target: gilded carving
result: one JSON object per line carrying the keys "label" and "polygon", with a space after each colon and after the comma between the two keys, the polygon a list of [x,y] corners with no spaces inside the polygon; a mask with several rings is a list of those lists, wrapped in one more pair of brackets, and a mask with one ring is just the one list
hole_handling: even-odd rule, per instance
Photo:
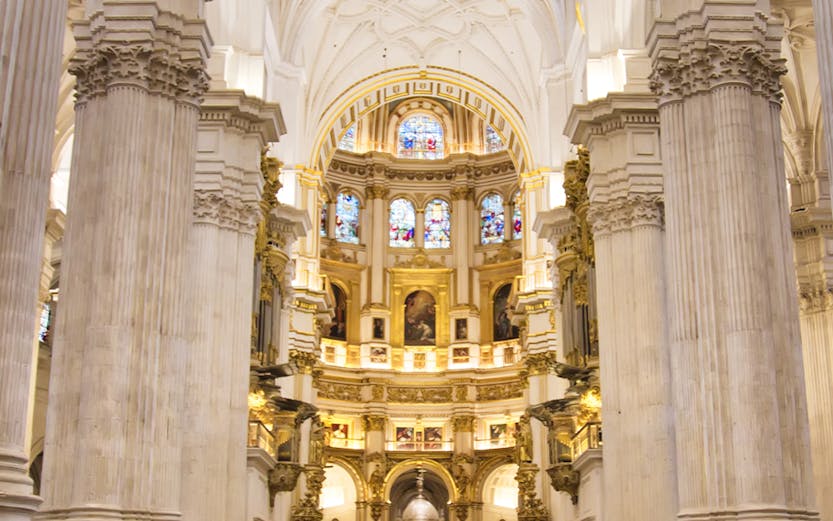
{"label": "gilded carving", "polygon": [[452,402],[452,387],[438,387],[434,388],[426,387],[388,387],[387,392],[388,401],[392,402],[411,403],[439,403]]}
{"label": "gilded carving", "polygon": [[572,468],[572,463],[561,463],[555,465],[547,470],[551,481],[551,485],[556,491],[565,492],[569,494],[574,505],[578,503],[578,496],[580,481],[580,473]]}
{"label": "gilded carving", "polygon": [[387,417],[383,415],[363,415],[362,418],[363,426],[365,431],[384,431]]}
{"label": "gilded carving", "polygon": [[458,186],[451,189],[451,197],[453,201],[462,200],[474,200],[474,191],[471,187],[465,186]]}
{"label": "gilded carving", "polygon": [[375,185],[371,185],[366,187],[366,196],[368,200],[377,199],[386,199],[389,194],[389,190],[386,186],[377,184]]}
{"label": "gilded carving", "polygon": [[296,463],[292,463],[278,462],[269,472],[268,481],[270,496],[270,506],[274,506],[274,498],[276,493],[281,492],[290,492],[294,490],[297,485],[297,481],[303,468],[302,466]]}
{"label": "gilded carving", "polygon": [[544,352],[537,353],[526,355],[525,364],[529,375],[547,374],[556,360],[556,353],[553,351],[546,351]]}
{"label": "gilded carving", "polygon": [[295,367],[296,367],[301,374],[312,374],[312,371],[318,361],[317,357],[312,353],[295,349],[291,349],[289,352],[290,363]]}
{"label": "gilded carving", "polygon": [[493,255],[485,257],[484,264],[494,264],[519,259],[522,257],[521,252],[515,249],[507,242],[503,242],[497,252]]}
{"label": "gilded carving", "polygon": [[429,268],[445,268],[444,264],[439,262],[433,261],[429,259],[423,248],[419,248],[415,254],[410,258],[403,261],[396,262],[395,267],[400,268],[424,269]]}
{"label": "gilded carving", "polygon": [[380,401],[384,400],[384,395],[385,389],[384,385],[378,384],[371,384],[371,396],[372,400],[376,401]]}
{"label": "gilded carving", "polygon": [[540,498],[537,497],[536,486],[538,469],[537,465],[530,463],[522,463],[515,478],[518,482],[519,496],[519,503],[517,509],[518,514],[517,517],[519,521],[549,521],[549,513]]}
{"label": "gilded carving", "polygon": [[475,416],[471,415],[456,415],[451,418],[452,430],[455,432],[474,432]]}
{"label": "gilded carving", "polygon": [[514,381],[502,383],[479,385],[477,388],[477,401],[489,401],[504,400],[514,398],[522,397],[527,384],[525,380]]}
{"label": "gilded carving", "polygon": [[319,379],[316,385],[319,397],[324,398],[343,401],[356,402],[361,401],[361,391],[362,387],[358,384],[332,382]]}

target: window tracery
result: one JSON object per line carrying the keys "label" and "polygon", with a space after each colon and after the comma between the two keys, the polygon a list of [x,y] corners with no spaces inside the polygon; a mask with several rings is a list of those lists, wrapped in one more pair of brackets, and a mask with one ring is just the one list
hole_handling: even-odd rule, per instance
{"label": "window tracery", "polygon": [[502,242],[504,238],[504,216],[503,199],[501,194],[493,193],[486,196],[481,203],[480,220],[480,226],[481,244],[492,244]]}
{"label": "window tracery", "polygon": [[400,198],[392,201],[390,206],[389,227],[390,247],[414,247],[415,223],[416,223],[414,205],[406,199]]}
{"label": "window tracery", "polygon": [[425,212],[425,219],[424,242],[425,248],[448,248],[451,246],[450,239],[450,214],[448,201],[437,198],[430,201],[426,207]]}
{"label": "window tracery", "polygon": [[441,159],[444,155],[444,134],[442,125],[435,117],[425,114],[417,114],[407,118],[400,124],[397,134],[398,141],[397,154],[401,158],[422,159]]}
{"label": "window tracery", "polygon": [[358,244],[359,242],[358,230],[359,226],[359,216],[360,206],[358,198],[353,194],[346,192],[339,192],[337,196],[335,222],[335,237],[337,241]]}

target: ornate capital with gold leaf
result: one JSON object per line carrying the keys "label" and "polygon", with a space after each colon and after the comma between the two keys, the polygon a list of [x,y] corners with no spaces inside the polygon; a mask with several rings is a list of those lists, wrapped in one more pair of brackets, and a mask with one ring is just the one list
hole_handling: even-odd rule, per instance
{"label": "ornate capital with gold leaf", "polygon": [[387,417],[383,415],[373,415],[370,414],[362,416],[363,427],[366,432],[373,431],[384,431]]}
{"label": "ornate capital with gold leaf", "polygon": [[549,510],[544,506],[542,500],[537,497],[536,487],[537,477],[539,470],[538,466],[532,463],[521,463],[515,479],[518,481],[519,497],[519,503],[517,509],[518,514],[517,517],[519,521],[549,521]]}
{"label": "ornate capital with gold leaf", "polygon": [[551,481],[551,485],[556,491],[568,493],[573,504],[577,504],[580,481],[580,473],[572,468],[572,463],[561,463],[547,469]]}
{"label": "ornate capital with gold leaf", "polygon": [[311,374],[318,360],[316,356],[312,353],[295,349],[291,349],[289,355],[290,363],[297,367],[299,372],[302,374]]}
{"label": "ornate capital with gold leaf", "polygon": [[451,418],[452,430],[455,432],[474,432],[474,426],[476,418],[474,415],[456,415]]}
{"label": "ornate capital with gold leaf", "polygon": [[366,196],[368,200],[377,199],[386,199],[389,194],[389,190],[386,186],[379,184],[374,184],[366,187]]}
{"label": "ornate capital with gold leaf", "polygon": [[450,193],[452,201],[463,200],[474,200],[474,192],[473,188],[466,186],[458,186],[453,188],[452,188]]}
{"label": "ornate capital with gold leaf", "polygon": [[528,354],[524,362],[530,376],[534,375],[547,374],[554,364],[556,360],[556,353],[553,351],[546,351],[544,352]]}
{"label": "ornate capital with gold leaf", "polygon": [[274,496],[279,492],[291,492],[296,488],[298,479],[303,468],[300,464],[292,463],[279,462],[270,470],[268,480],[270,495],[270,505],[274,507]]}

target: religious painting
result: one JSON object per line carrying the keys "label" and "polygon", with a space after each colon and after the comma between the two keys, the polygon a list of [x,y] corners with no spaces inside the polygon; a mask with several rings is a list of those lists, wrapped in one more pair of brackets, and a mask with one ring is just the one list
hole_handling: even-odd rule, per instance
{"label": "religious painting", "polygon": [[424,448],[427,450],[438,450],[442,448],[442,427],[424,427]]}
{"label": "religious painting", "polygon": [[383,346],[370,346],[370,362],[375,363],[387,363],[387,348]]}
{"label": "religious painting", "polygon": [[458,318],[455,322],[455,339],[459,341],[467,339],[467,318]]}
{"label": "religious painting", "polygon": [[334,308],[335,316],[326,337],[339,340],[346,340],[347,309],[345,292],[337,285],[333,283],[332,287],[335,304]]}
{"label": "religious painting", "polygon": [[508,309],[508,301],[511,288],[511,284],[507,283],[500,287],[494,296],[493,309],[493,340],[498,341],[518,338],[519,331],[517,326],[513,326],[510,321]]}
{"label": "religious painting", "polygon": [[500,194],[493,193],[485,197],[481,203],[480,218],[480,224],[481,244],[490,244],[502,242],[504,238],[504,216],[503,199]]}
{"label": "religious painting", "polygon": [[332,423],[331,426],[331,439],[335,440],[340,439],[345,440],[349,438],[349,424],[342,424]]}
{"label": "religious painting", "polygon": [[405,299],[404,314],[405,321],[404,334],[404,341],[406,345],[435,345],[436,341],[435,336],[435,327],[436,323],[435,316],[435,299],[429,292],[422,290],[418,290],[409,294]]}
{"label": "religious painting", "polygon": [[373,339],[384,339],[385,335],[384,320],[383,318],[374,317],[372,322],[373,328]]}
{"label": "religious painting", "polygon": [[414,207],[412,203],[406,199],[400,198],[392,201],[390,206],[389,225],[389,243],[391,247],[414,247],[414,242],[415,226],[416,220]]}
{"label": "religious painting", "polygon": [[337,241],[358,244],[359,242],[359,229],[360,201],[355,195],[345,192],[341,192],[337,194],[336,203],[335,228],[335,237]]}
{"label": "religious painting", "polygon": [[468,347],[454,347],[453,350],[453,361],[456,363],[464,363],[469,361],[469,351]]}
{"label": "religious painting", "polygon": [[397,447],[400,449],[412,449],[415,438],[414,433],[414,427],[396,427],[396,437]]}
{"label": "religious painting", "polygon": [[429,202],[426,207],[424,213],[425,217],[424,246],[426,249],[433,248],[450,248],[450,233],[451,229],[449,204],[445,200],[437,198]]}
{"label": "religious painting", "polygon": [[489,438],[492,445],[498,444],[506,440],[507,436],[507,424],[490,424],[489,427]]}

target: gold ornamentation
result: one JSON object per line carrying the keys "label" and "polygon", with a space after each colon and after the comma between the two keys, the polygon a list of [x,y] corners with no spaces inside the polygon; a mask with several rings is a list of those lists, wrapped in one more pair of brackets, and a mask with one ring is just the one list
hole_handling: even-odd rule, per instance
{"label": "gold ornamentation", "polygon": [[511,261],[513,260],[520,259],[522,256],[521,252],[515,249],[507,242],[503,242],[497,252],[493,255],[486,257],[484,264],[493,264]]}
{"label": "gold ornamentation", "polygon": [[553,351],[545,351],[545,352],[530,354],[525,358],[525,364],[529,375],[547,374],[555,362],[556,360],[556,353]]}
{"label": "gold ornamentation", "polygon": [[476,400],[479,402],[484,401],[492,401],[503,400],[522,397],[526,384],[526,378],[521,380],[502,383],[481,385],[477,386],[477,396]]}
{"label": "gold ornamentation", "polygon": [[422,387],[388,387],[387,392],[387,397],[389,402],[409,403],[441,403],[452,402],[452,387],[446,387],[426,388]]}
{"label": "gold ornamentation", "polygon": [[452,428],[453,432],[473,432],[476,418],[472,415],[456,415],[451,418]]}
{"label": "gold ornamentation", "polygon": [[372,400],[376,401],[380,401],[384,400],[384,393],[385,389],[384,385],[380,384],[372,384],[371,387],[371,396]]}
{"label": "gold ornamentation", "polygon": [[451,194],[451,199],[455,201],[460,200],[466,200],[473,201],[474,197],[474,189],[470,187],[466,186],[458,186],[451,189],[450,196]]}
{"label": "gold ornamentation", "polygon": [[341,383],[319,380],[315,383],[318,390],[318,396],[321,398],[344,401],[355,402],[361,401],[361,392],[362,388],[359,384]]}
{"label": "gold ornamentation", "polygon": [[321,521],[323,518],[323,513],[318,507],[320,495],[324,480],[324,472],[323,467],[315,465],[307,465],[304,469],[306,480],[307,491],[303,499],[296,505],[292,509],[292,517],[293,521]]}
{"label": "gold ornamentation", "polygon": [[409,259],[395,263],[395,267],[400,268],[422,269],[433,268],[445,268],[444,264],[439,262],[431,261],[428,257],[423,248],[419,248],[415,254]]}
{"label": "gold ornamentation", "polygon": [[546,470],[551,480],[551,485],[556,491],[565,492],[569,494],[574,505],[578,503],[578,496],[580,481],[580,473],[572,468],[572,463],[559,463]]}
{"label": "gold ornamentation", "polygon": [[537,465],[530,463],[521,463],[515,479],[519,482],[519,503],[517,508],[518,516],[517,514],[518,521],[549,521],[549,513],[540,498],[537,497],[536,488],[538,469]]}
{"label": "gold ornamentation", "polygon": [[275,495],[279,492],[290,492],[294,490],[297,485],[298,478],[303,469],[301,465],[294,463],[279,462],[269,471],[268,482],[270,497],[270,506],[274,506],[274,501]]}
{"label": "gold ornamentation", "polygon": [[368,200],[377,199],[386,199],[389,194],[389,190],[386,186],[378,184],[366,186],[366,197]]}
{"label": "gold ornamentation", "polygon": [[295,349],[291,349],[289,352],[290,363],[294,365],[298,369],[301,374],[312,374],[312,371],[318,361],[317,357],[312,353]]}
{"label": "gold ornamentation", "polygon": [[456,402],[461,402],[468,401],[468,386],[464,385],[458,385],[454,387],[455,399]]}
{"label": "gold ornamentation", "polygon": [[384,431],[387,417],[383,415],[363,415],[362,420],[364,429],[366,432],[371,431]]}

